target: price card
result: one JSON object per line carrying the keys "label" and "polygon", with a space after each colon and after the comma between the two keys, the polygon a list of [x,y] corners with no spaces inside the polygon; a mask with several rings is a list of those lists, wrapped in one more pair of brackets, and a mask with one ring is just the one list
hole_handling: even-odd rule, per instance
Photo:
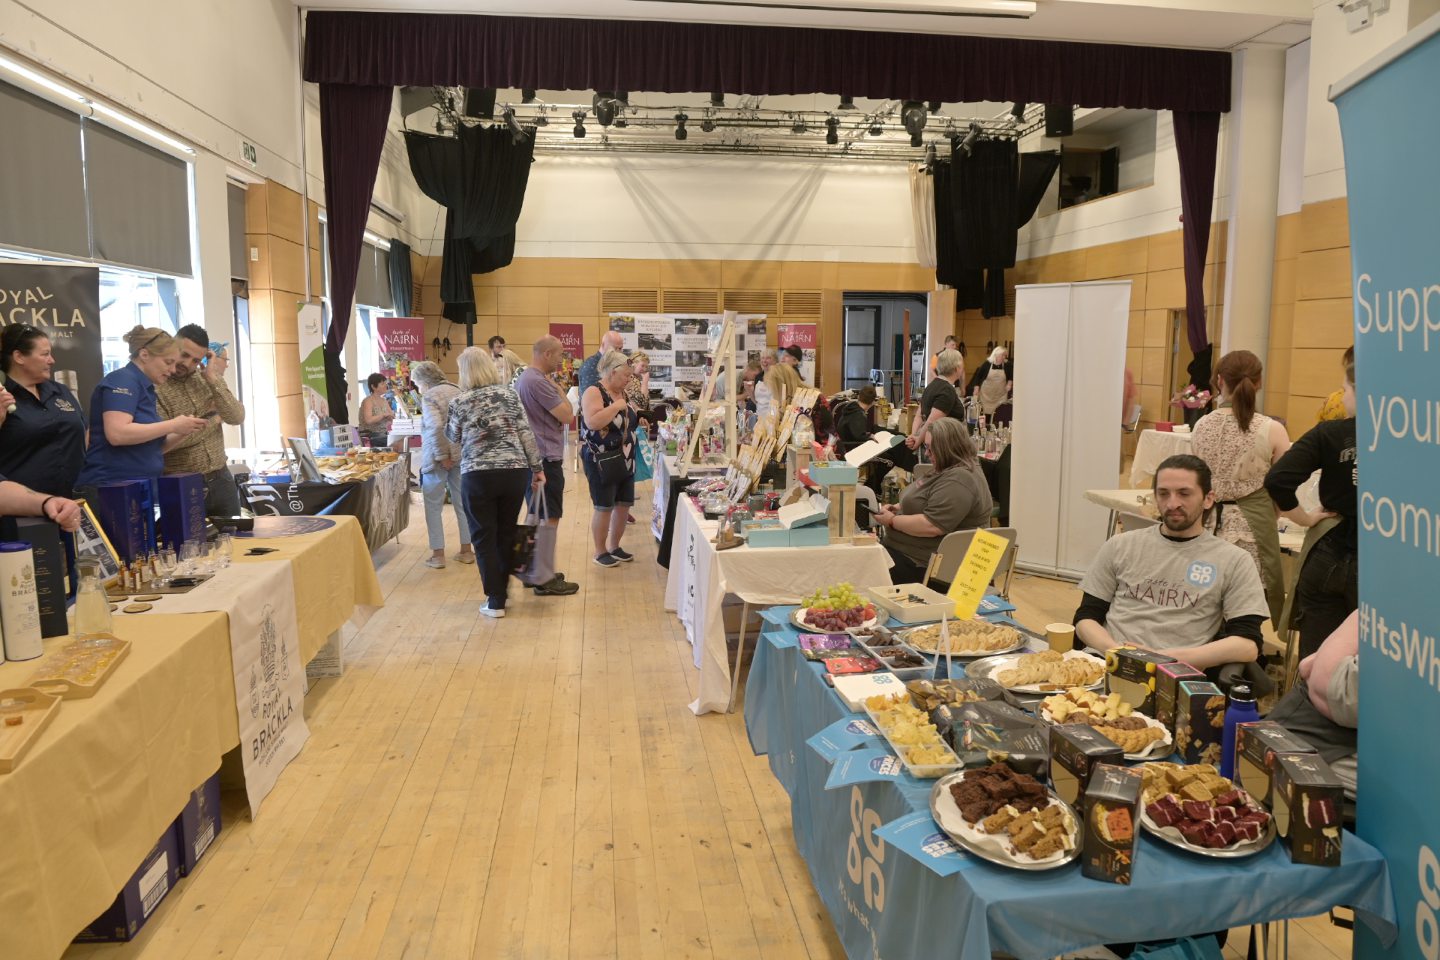
{"label": "price card", "polygon": [[948,596],[956,602],[954,615],[957,619],[966,620],[973,618],[998,567],[1008,545],[1007,540],[985,530],[977,530],[948,591]]}

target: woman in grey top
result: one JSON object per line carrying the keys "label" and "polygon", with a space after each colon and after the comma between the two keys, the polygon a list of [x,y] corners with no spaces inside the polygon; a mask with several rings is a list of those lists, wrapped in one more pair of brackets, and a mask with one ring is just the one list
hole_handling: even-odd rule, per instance
{"label": "woman in grey top", "polygon": [[894,563],[891,573],[893,583],[921,583],[931,557],[945,536],[954,531],[988,526],[993,502],[987,483],[979,467],[976,451],[964,424],[949,417],[931,421],[924,438],[935,471],[906,488],[896,509],[886,506],[875,515],[876,521],[886,527],[884,545]]}
{"label": "woman in grey top", "polygon": [[515,389],[503,382],[501,370],[484,350],[469,346],[459,356],[460,393],[450,401],[445,436],[460,447],[461,490],[487,601],[480,609],[481,614],[495,619],[504,616],[519,511],[528,485],[543,488],[544,476],[534,435]]}
{"label": "woman in grey top", "polygon": [[460,387],[446,379],[438,363],[426,360],[411,367],[411,377],[421,393],[421,433],[420,470],[422,495],[429,544],[433,555],[425,561],[428,568],[442,569],[446,566],[443,510],[445,495],[448,490],[455,514],[460,547],[454,559],[464,564],[474,564],[475,557],[470,539],[469,523],[462,505],[460,457],[460,447],[445,436],[450,402],[460,393]]}

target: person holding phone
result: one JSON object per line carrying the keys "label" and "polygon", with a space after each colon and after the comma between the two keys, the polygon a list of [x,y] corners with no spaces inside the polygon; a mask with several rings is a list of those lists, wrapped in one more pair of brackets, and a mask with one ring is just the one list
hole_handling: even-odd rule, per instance
{"label": "person holding phone", "polygon": [[158,409],[162,417],[192,416],[202,418],[206,424],[165,451],[164,474],[200,473],[205,477],[207,514],[211,516],[238,516],[241,508],[238,488],[228,467],[222,424],[241,425],[245,418],[245,409],[224,381],[229,361],[223,349],[217,353],[211,350],[208,332],[198,324],[187,324],[179,330],[175,341],[179,349],[171,377],[156,387]]}

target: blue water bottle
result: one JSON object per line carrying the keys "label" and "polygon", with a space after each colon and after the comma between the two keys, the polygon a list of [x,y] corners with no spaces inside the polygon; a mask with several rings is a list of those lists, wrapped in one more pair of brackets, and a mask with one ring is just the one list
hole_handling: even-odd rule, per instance
{"label": "blue water bottle", "polygon": [[1237,724],[1259,721],[1258,709],[1250,686],[1243,683],[1236,683],[1230,689],[1229,700],[1224,719],[1220,774],[1229,779],[1234,779],[1236,763],[1235,751]]}

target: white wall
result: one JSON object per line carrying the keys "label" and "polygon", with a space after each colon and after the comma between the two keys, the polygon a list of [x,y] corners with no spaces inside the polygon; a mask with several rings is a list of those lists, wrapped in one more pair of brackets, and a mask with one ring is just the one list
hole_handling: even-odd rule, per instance
{"label": "white wall", "polygon": [[1303,204],[1306,133],[1311,42],[1307,40],[1289,48],[1286,52],[1285,72],[1277,214],[1281,216],[1298,212]]}
{"label": "white wall", "polygon": [[842,164],[795,160],[693,156],[626,155],[609,157],[539,157],[532,170],[518,230],[517,257],[724,259],[915,262],[907,167],[902,164]]}

